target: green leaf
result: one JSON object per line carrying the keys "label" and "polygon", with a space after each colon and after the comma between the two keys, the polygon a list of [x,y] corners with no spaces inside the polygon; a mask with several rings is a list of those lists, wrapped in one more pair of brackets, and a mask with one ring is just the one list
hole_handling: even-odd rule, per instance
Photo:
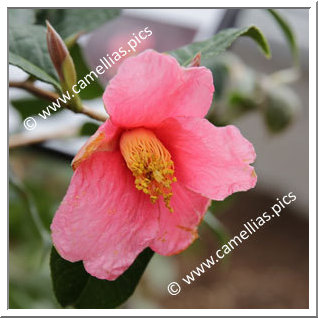
{"label": "green leaf", "polygon": [[54,67],[52,63],[47,49],[46,38],[46,30],[44,27],[35,25],[24,25],[22,26],[17,24],[9,26],[9,63],[15,65],[31,75],[43,81],[51,84],[60,90],[60,87]]}
{"label": "green leaf", "polygon": [[[24,99],[20,99],[12,100],[10,101],[13,107],[18,111],[22,118],[23,119],[24,119],[30,116],[36,115],[41,112],[51,103],[49,101],[39,98],[22,98]],[[51,113],[51,115],[53,115],[57,113],[62,110],[63,110],[63,107],[62,107]]]}
{"label": "green leaf", "polygon": [[269,130],[274,133],[278,133],[286,129],[292,122],[294,118],[298,108],[300,102],[297,95],[288,87],[279,87],[279,89],[273,89],[268,93],[266,106],[264,110],[265,111],[264,116],[266,124]]}
{"label": "green leaf", "polygon": [[28,239],[30,242],[33,239],[39,240],[39,235],[37,229],[31,218],[29,214],[29,210],[27,206],[27,198],[24,192],[21,191],[16,185],[11,182],[11,176],[9,176],[9,234],[10,240],[23,240]]}
{"label": "green leaf", "polygon": [[270,49],[266,39],[260,30],[255,26],[251,26],[243,28],[232,28],[226,29],[218,33],[211,38],[207,40],[200,42],[196,42],[173,51],[167,52],[178,60],[180,64],[186,66],[194,57],[197,53],[201,52],[202,56],[202,63],[204,66],[204,60],[207,60],[225,51],[238,37],[242,36],[246,36],[252,38],[258,45],[261,50],[268,59],[271,55]]}
{"label": "green leaf", "polygon": [[46,246],[51,243],[50,237],[48,232],[45,228],[43,224],[33,197],[31,193],[21,180],[19,180],[13,173],[11,169],[9,172],[9,183],[13,189],[14,188],[17,191],[27,204],[25,206],[27,211],[29,211],[29,215],[40,236],[42,240],[43,245]]}
{"label": "green leaf", "polygon": [[83,124],[80,130],[80,131],[79,135],[84,136],[90,136],[94,134],[97,130],[99,127],[100,126],[96,124],[91,122],[87,122]]}
{"label": "green leaf", "polygon": [[291,27],[287,21],[275,10],[271,9],[267,10],[272,16],[277,23],[281,28],[283,32],[290,47],[292,54],[294,62],[297,66],[299,63],[299,52],[296,39]]}
{"label": "green leaf", "polygon": [[[9,9],[9,63],[22,69],[29,74],[40,80],[48,83],[54,85],[57,89],[61,90],[58,78],[47,49],[46,36],[46,28],[41,25],[32,25],[35,21],[34,10],[26,9]],[[119,15],[120,9],[38,9],[36,12],[36,23],[44,25],[47,18],[50,21],[63,38],[69,37],[79,32],[88,32],[96,28]],[[80,94],[86,98],[92,98],[101,95],[103,90],[96,81],[92,86]],[[83,59],[80,54],[78,47],[75,56],[77,53],[80,68],[85,69],[85,62],[82,66]],[[77,74],[79,79],[81,74]]]}
{"label": "green leaf", "polygon": [[214,100],[217,100],[221,98],[225,90],[229,77],[230,74],[228,66],[223,63],[213,63],[213,64],[206,66],[212,71],[213,75],[213,82],[215,88],[214,97],[213,95]]}
{"label": "green leaf", "polygon": [[235,113],[236,117],[240,116],[245,113],[250,111],[253,110],[257,109],[258,105],[255,101],[255,97],[252,95],[245,94],[239,91],[234,91],[229,94],[229,105],[231,110]]}
{"label": "green leaf", "polygon": [[[80,46],[76,44],[71,48],[70,53],[73,59],[76,70],[78,80],[79,79],[83,79],[86,75],[90,73],[92,71],[88,68],[87,64],[84,59]],[[92,82],[80,91],[79,95],[81,99],[92,99],[103,95],[104,89],[100,84],[96,78],[95,81]]]}
{"label": "green leaf", "polygon": [[[212,210],[213,202],[208,212],[206,213],[204,218],[204,222],[209,228],[216,237],[218,241],[219,245],[219,247],[221,247],[227,244],[230,239],[228,232],[221,222],[215,217],[212,211]],[[224,266],[228,265],[229,260],[230,258],[230,254],[227,254],[222,260],[222,265]]]}
{"label": "green leaf", "polygon": [[8,9],[8,18],[9,24],[10,26],[17,25],[30,24],[34,24],[35,22],[35,11],[32,9]]}
{"label": "green leaf", "polygon": [[121,10],[117,9],[100,9],[102,8],[94,9],[77,9],[74,8],[70,9],[38,9],[36,15],[38,25],[39,24],[45,25],[45,20],[48,20],[62,37],[64,39],[75,34],[79,32],[89,32],[95,29],[105,23],[118,16]]}
{"label": "green leaf", "polygon": [[217,219],[211,211],[207,211],[209,212],[205,214],[204,221],[212,231],[213,233],[217,238],[221,247],[223,245],[226,244],[229,240],[229,236],[227,231],[220,221]]}
{"label": "green leaf", "polygon": [[130,268],[114,281],[100,280],[88,274],[85,270],[82,262],[78,262],[72,263],[67,261],[60,257],[54,247],[52,248],[50,265],[54,291],[56,298],[63,307],[70,306],[77,308],[104,309],[117,307],[128,299],[134,291],[145,269],[153,255],[153,251],[148,248],[143,251],[137,258]]}

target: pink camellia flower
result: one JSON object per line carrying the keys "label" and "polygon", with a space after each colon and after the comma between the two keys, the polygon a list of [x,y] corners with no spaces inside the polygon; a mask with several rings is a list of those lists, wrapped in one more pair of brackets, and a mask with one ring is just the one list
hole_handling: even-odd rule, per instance
{"label": "pink camellia flower", "polygon": [[253,168],[249,164],[255,160],[255,154],[252,144],[246,140],[235,126],[215,127],[204,118],[211,104],[214,89],[211,71],[203,67],[182,68],[173,57],[148,50],[135,57],[128,58],[120,67],[117,74],[110,82],[103,96],[107,111],[110,117],[85,144],[74,159],[72,164],[75,171],[66,195],[55,216],[51,228],[54,245],[62,257],[72,262],[83,260],[84,266],[88,273],[101,279],[114,280],[130,266],[141,251],[148,247],[162,255],[170,255],[178,253],[187,248],[197,237],[197,227],[206,212],[211,200],[222,200],[234,192],[248,190],[256,185],[256,175]]}

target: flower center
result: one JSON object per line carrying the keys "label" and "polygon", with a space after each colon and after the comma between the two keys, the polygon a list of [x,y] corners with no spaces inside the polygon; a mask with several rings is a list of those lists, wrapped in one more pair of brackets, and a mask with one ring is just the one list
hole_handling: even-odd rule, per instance
{"label": "flower center", "polygon": [[120,140],[120,149],[128,167],[132,172],[135,179],[135,185],[137,189],[142,191],[150,196],[151,202],[154,203],[162,196],[166,206],[172,213],[173,211],[170,202],[172,195],[171,183],[178,181],[174,175],[174,165],[169,152],[155,135],[152,131],[142,128],[137,128],[123,133]]}

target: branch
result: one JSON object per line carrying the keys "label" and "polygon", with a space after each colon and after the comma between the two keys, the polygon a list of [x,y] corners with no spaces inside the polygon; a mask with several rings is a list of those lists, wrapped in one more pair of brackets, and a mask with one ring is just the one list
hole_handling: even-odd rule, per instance
{"label": "branch", "polygon": [[[28,81],[19,82],[13,81],[9,82],[9,87],[11,87],[23,89],[29,92],[35,96],[51,101],[55,101],[60,97],[57,93],[49,91],[44,90],[35,86],[32,81]],[[100,113],[88,107],[83,105],[80,111],[77,111],[77,113],[81,113],[86,115],[96,120],[103,122],[107,120],[108,118],[109,117],[105,114]],[[67,105],[64,105],[64,107],[72,111],[73,111],[71,108],[67,107]]]}
{"label": "branch", "polygon": [[9,83],[9,87],[20,88],[25,90],[38,97],[40,97],[46,99],[50,101],[56,101],[59,97],[60,96],[56,93],[49,91],[44,90],[37,87],[33,85],[33,83],[29,81],[25,81],[21,82],[12,81],[10,82]]}
{"label": "branch", "polygon": [[87,107],[88,106],[83,105],[81,111],[81,113],[86,115],[94,119],[99,121],[104,122],[108,119],[108,116],[105,114],[97,112],[91,108]]}

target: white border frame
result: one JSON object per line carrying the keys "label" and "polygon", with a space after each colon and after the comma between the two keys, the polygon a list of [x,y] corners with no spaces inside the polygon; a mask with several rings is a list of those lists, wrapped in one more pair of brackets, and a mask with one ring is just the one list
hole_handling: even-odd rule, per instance
{"label": "white border frame", "polygon": [[[7,309],[8,292],[7,287],[7,262],[1,261],[0,296],[0,314],[8,316],[93,316],[119,316],[123,315],[140,316],[159,316],[163,315],[184,316],[205,316],[209,315],[218,316],[316,316],[316,5],[316,1],[283,1],[279,0],[253,1],[242,0],[238,2],[227,0],[217,1],[209,1],[195,0],[197,1],[183,4],[190,7],[194,4],[199,8],[209,7],[217,8],[234,7],[247,8],[251,7],[280,8],[299,8],[310,7],[309,14],[309,105],[309,167],[310,171],[309,182],[309,215],[310,219],[309,226],[309,278],[309,309],[184,309],[69,309]],[[7,7],[25,7],[26,2],[19,0],[7,1],[1,9],[1,22],[2,41],[1,58],[1,74],[7,74],[7,66],[4,62],[7,56],[5,47],[7,36]],[[6,209],[2,209],[1,218],[1,239],[0,243],[2,255],[7,255],[8,222],[6,213],[4,213],[8,208],[7,198],[8,192],[7,180],[1,180],[1,202],[5,202]],[[178,6],[177,1],[166,0],[156,1],[145,1],[135,0],[133,4],[137,7],[173,7]],[[118,0],[111,3],[103,3],[97,0],[89,0],[90,7],[99,7],[106,5],[131,8],[132,2]],[[0,126],[2,149],[8,146],[6,126],[5,124]],[[54,7],[71,7],[80,4],[64,0],[54,0]],[[53,7],[48,3],[38,0],[28,0],[28,7]],[[0,108],[2,121],[8,116],[8,111],[3,104]],[[2,96],[8,96],[7,87],[2,78]],[[6,165],[2,163],[2,169],[8,169],[8,149]],[[1,161],[5,158],[3,154]],[[3,171],[3,176],[7,172]]]}

